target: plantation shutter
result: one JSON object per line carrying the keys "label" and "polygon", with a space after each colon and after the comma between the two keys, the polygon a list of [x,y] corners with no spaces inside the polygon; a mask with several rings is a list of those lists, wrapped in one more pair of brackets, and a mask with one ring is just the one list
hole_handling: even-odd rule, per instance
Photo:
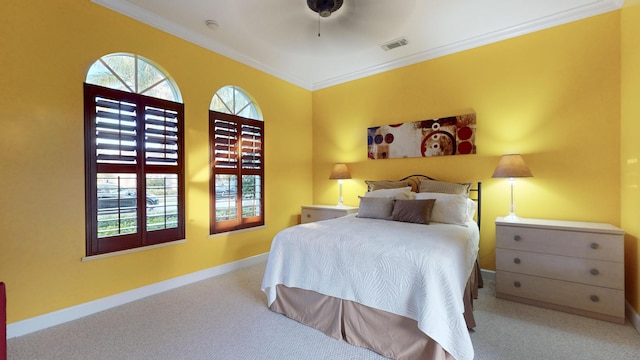
{"label": "plantation shutter", "polygon": [[262,144],[263,122],[259,121],[253,121],[242,125],[242,169],[262,170]]}
{"label": "plantation shutter", "polygon": [[147,165],[163,165],[178,166],[178,137],[180,137],[178,123],[178,111],[165,109],[153,106],[145,106],[145,128],[144,132],[145,136],[145,160]]}
{"label": "plantation shutter", "polygon": [[216,118],[214,122],[214,146],[215,168],[222,169],[238,169],[238,148],[237,150],[238,137],[237,122],[225,119]]}
{"label": "plantation shutter", "polygon": [[[211,200],[211,212],[210,230],[212,234],[222,232],[258,226],[264,224],[263,210],[264,206],[264,170],[263,166],[264,156],[264,126],[262,121],[244,118],[237,115],[210,111],[210,147],[212,163],[211,167],[212,175],[210,184]],[[222,191],[227,189],[231,191]]]}
{"label": "plantation shutter", "polygon": [[[86,191],[87,207],[87,256],[183,239],[185,235],[184,169],[183,148],[184,127],[183,120],[184,108],[183,104],[89,84],[85,84]],[[110,229],[103,229],[111,222],[117,223],[119,227],[114,236]],[[100,181],[104,191],[108,190],[106,186],[113,187],[108,194],[103,192],[98,201],[98,185]],[[106,219],[109,214],[118,217],[111,221]],[[121,184],[119,179],[127,179],[126,184]],[[127,219],[133,223],[126,225]]]}
{"label": "plantation shutter", "polygon": [[95,100],[95,113],[96,159],[97,163],[110,163],[135,165],[137,162],[137,108],[136,104],[130,102],[98,96]]}

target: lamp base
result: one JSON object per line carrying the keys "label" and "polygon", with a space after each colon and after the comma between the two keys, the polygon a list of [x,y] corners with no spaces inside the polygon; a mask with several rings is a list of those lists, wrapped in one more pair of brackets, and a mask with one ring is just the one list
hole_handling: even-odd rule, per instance
{"label": "lamp base", "polygon": [[343,204],[342,187],[342,179],[338,179],[339,187],[339,197],[337,207],[341,207],[345,206]]}
{"label": "lamp base", "polygon": [[509,222],[520,222],[520,218],[517,216],[513,212],[503,218],[504,221]]}

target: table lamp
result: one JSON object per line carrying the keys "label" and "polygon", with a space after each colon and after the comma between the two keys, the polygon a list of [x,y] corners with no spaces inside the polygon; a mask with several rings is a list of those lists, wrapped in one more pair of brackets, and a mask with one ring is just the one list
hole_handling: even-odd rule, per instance
{"label": "table lamp", "polygon": [[331,172],[329,179],[338,180],[339,186],[339,193],[338,206],[343,206],[342,187],[342,183],[343,179],[351,179],[351,176],[347,167],[346,164],[340,163],[334,165]]}
{"label": "table lamp", "polygon": [[515,215],[515,211],[513,191],[515,180],[515,178],[522,177],[533,177],[532,173],[526,165],[520,154],[506,154],[501,157],[491,178],[508,178],[511,186],[510,214],[504,219],[507,221],[516,222],[520,219]]}

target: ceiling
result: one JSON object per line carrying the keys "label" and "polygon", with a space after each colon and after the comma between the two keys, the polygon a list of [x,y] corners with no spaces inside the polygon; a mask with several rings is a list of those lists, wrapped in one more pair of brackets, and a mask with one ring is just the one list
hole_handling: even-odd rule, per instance
{"label": "ceiling", "polygon": [[[324,19],[307,7],[307,0],[91,0],[94,2],[215,52],[310,90],[315,90],[415,63],[607,12],[622,7],[622,0],[344,0],[343,7]],[[407,45],[384,51],[381,45],[401,38],[407,39]],[[206,20],[214,20],[217,26],[207,26]]]}

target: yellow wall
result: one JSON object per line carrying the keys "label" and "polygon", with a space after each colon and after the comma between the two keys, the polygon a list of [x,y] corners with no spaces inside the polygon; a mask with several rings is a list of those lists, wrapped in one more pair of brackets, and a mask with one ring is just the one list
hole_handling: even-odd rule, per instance
{"label": "yellow wall", "polygon": [[[333,162],[349,163],[353,179],[345,181],[343,188],[345,204],[356,205],[365,188],[364,179],[397,179],[410,174],[426,174],[438,179],[458,181],[482,181],[484,190],[480,253],[481,267],[495,269],[495,218],[509,212],[509,186],[507,180],[490,178],[501,154],[521,153],[535,177],[520,180],[515,184],[516,214],[527,217],[605,222],[620,226],[620,77],[619,12],[607,14],[455,54],[318,91],[313,92],[314,199],[316,203],[336,203],[337,183],[327,179]],[[367,127],[468,113],[474,110],[477,115],[476,154],[444,157],[378,160],[367,160]]]}
{"label": "yellow wall", "polygon": [[[8,319],[10,323],[268,251],[272,237],[280,229],[298,223],[300,203],[311,202],[311,135],[307,130],[311,125],[311,92],[208,51],[87,1],[67,0],[3,2],[0,26],[0,121],[2,129],[0,133],[0,280],[8,284]],[[83,102],[83,83],[89,66],[102,56],[114,52],[128,52],[141,55],[163,66],[177,83],[182,93],[185,106],[187,218],[187,243],[81,263],[85,252]],[[266,229],[208,238],[208,110],[211,99],[217,89],[228,84],[240,86],[254,98],[262,109],[265,121]]]}
{"label": "yellow wall", "polygon": [[638,264],[640,257],[640,249],[638,245],[638,240],[640,236],[640,223],[638,219],[640,212],[640,143],[637,138],[640,133],[640,40],[637,36],[640,32],[640,0],[626,0],[621,13],[621,25],[622,71],[621,92],[622,96],[621,107],[621,146],[621,226],[626,232],[625,242],[626,276],[626,296],[628,300],[636,310],[640,312],[640,269]]}
{"label": "yellow wall", "polygon": [[[638,226],[638,147],[633,135],[639,133],[637,97],[640,93],[638,62],[639,0],[627,0],[623,10],[433,60],[312,93],[144,25],[88,1],[52,0],[44,2],[16,1],[2,5],[3,20],[0,24],[0,92],[0,161],[0,279],[8,285],[10,323],[268,251],[271,239],[277,231],[298,221],[300,204],[321,203],[333,204],[337,201],[338,184],[327,179],[333,162],[348,162],[354,179],[344,182],[345,203],[357,206],[357,195],[364,193],[364,179],[394,179],[419,172],[444,180],[484,182],[483,218],[480,255],[483,268],[494,268],[494,218],[508,213],[509,194],[507,181],[490,178],[501,153],[521,152],[535,176],[516,183],[517,212],[519,216],[608,222],[626,229],[627,297],[637,310],[640,306]],[[84,158],[82,84],[90,63],[109,52],[137,53],[163,66],[178,83],[186,107],[187,243],[81,263],[85,250],[84,225]],[[211,97],[219,87],[230,84],[240,86],[256,99],[264,114],[266,130],[266,229],[208,238],[208,166],[207,111]],[[367,160],[366,127],[459,114],[470,111],[477,112],[477,155],[417,159]]]}

